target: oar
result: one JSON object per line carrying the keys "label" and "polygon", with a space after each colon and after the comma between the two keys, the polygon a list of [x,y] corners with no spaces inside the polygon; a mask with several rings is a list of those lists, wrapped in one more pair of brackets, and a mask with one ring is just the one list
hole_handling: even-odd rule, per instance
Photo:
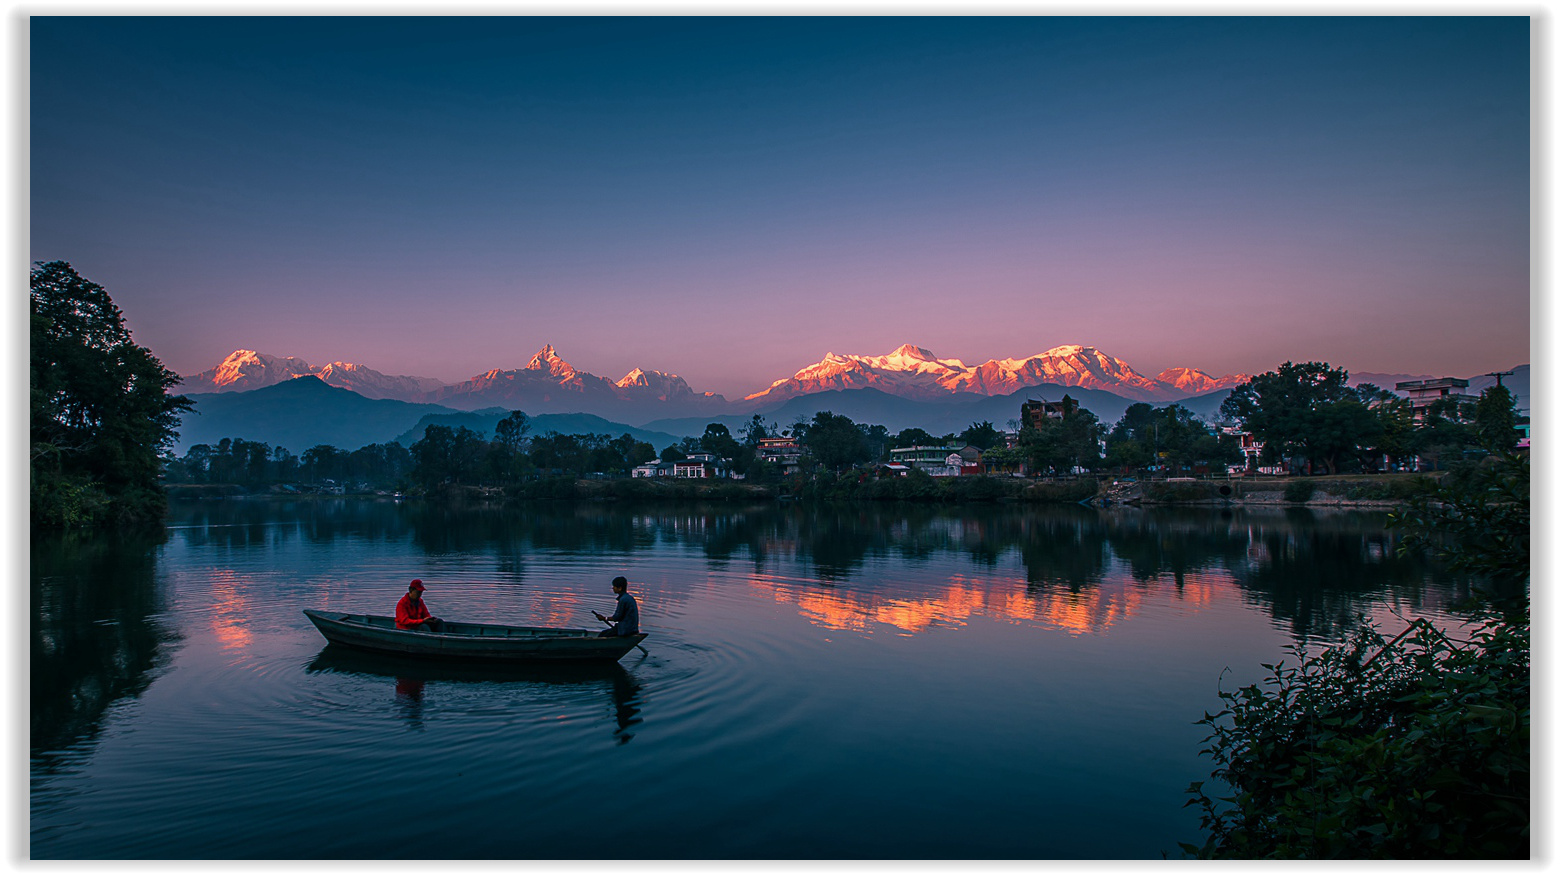
{"label": "oar", "polygon": [[[598,612],[592,610],[592,613],[597,617],[600,622],[607,623],[610,629],[610,622],[607,621],[605,617]],[[645,656],[648,656],[648,652],[640,643],[635,643],[634,647],[638,648]]]}

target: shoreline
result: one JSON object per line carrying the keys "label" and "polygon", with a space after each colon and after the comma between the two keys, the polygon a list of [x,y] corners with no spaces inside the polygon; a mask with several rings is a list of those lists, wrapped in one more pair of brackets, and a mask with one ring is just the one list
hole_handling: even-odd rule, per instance
{"label": "shoreline", "polygon": [[[827,477],[803,483],[756,485],[733,481],[699,482],[688,480],[663,482],[640,479],[544,479],[507,487],[447,485],[431,493],[411,492],[400,500],[445,503],[529,501],[534,500],[754,502],[758,503],[885,502],[903,501],[921,504],[968,505],[1012,504],[1025,505],[1079,504],[1094,507],[1296,507],[1390,510],[1431,491],[1444,472],[1402,474],[1169,480],[1140,482],[1133,478],[1029,481],[1011,478],[966,477],[917,487],[903,481],[864,481]],[[185,485],[168,485],[169,500],[258,499],[318,500],[322,499],[397,500],[386,491],[337,494],[246,489],[239,485]]]}

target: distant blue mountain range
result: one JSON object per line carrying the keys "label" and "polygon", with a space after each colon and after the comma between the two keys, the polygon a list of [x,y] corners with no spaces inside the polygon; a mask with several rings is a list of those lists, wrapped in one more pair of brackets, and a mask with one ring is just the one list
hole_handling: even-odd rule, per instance
{"label": "distant blue mountain range", "polygon": [[[369,398],[315,379],[301,377],[250,391],[190,394],[195,409],[183,416],[175,449],[180,456],[195,444],[213,444],[224,438],[238,438],[286,447],[295,454],[322,443],[350,451],[372,443],[415,443],[430,424],[465,426],[487,438],[509,410],[497,407],[467,412],[436,404]],[[892,433],[917,426],[935,435],[960,432],[972,424],[986,422],[1005,430],[1018,420],[1022,404],[1029,399],[1059,400],[1067,394],[1110,426],[1136,401],[1102,390],[1041,384],[1000,396],[961,394],[934,400],[914,400],[872,389],[831,390],[792,397],[758,412],[765,422],[784,429],[823,410],[843,415],[858,423],[882,425]],[[699,437],[709,423],[721,423],[735,435],[754,415],[725,414],[652,420],[635,426],[587,413],[544,413],[531,416],[531,433],[594,433],[616,437],[625,433],[661,449],[686,437]],[[1177,401],[1205,421],[1215,421],[1228,389]],[[1504,380],[1517,396],[1520,409],[1528,410],[1529,367],[1524,365]],[[1475,394],[1495,381],[1487,377],[1474,379],[1468,391]],[[1399,375],[1368,375],[1387,382]]]}

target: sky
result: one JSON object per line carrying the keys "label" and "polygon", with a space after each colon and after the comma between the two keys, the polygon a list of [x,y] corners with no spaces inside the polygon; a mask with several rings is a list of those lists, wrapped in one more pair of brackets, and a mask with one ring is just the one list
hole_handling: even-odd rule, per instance
{"label": "sky", "polygon": [[695,389],[740,398],[832,353],[882,355],[907,342],[971,364],[1090,344],[1148,374],[1179,365],[1217,375],[1269,371],[1285,361],[1323,361],[1353,371],[1471,376],[1530,362],[1530,37],[1527,17],[1314,17],[172,18],[36,16],[29,19],[29,259],[66,261],[110,292],[137,339],[181,375],[207,370],[237,348],[456,382],[495,368],[521,368],[544,343],[582,370],[615,380],[636,367],[678,373]]}

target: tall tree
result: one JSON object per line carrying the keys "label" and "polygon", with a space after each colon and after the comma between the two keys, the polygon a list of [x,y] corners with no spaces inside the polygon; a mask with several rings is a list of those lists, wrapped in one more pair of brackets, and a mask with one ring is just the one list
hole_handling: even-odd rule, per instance
{"label": "tall tree", "polygon": [[31,517],[42,528],[111,522],[130,523],[155,521],[166,511],[166,498],[158,480],[162,470],[162,452],[175,440],[179,414],[192,406],[187,398],[168,393],[180,381],[147,349],[135,344],[120,312],[104,288],[80,276],[66,261],[35,264],[30,277],[30,371]]}
{"label": "tall tree", "polygon": [[1020,431],[1019,442],[1021,450],[1035,472],[1071,473],[1078,468],[1093,469],[1100,461],[1099,443],[1106,432],[1094,413],[1080,407],[1068,409],[1062,418],[1049,420],[1041,430],[1027,423]]}
{"label": "tall tree", "polygon": [[959,437],[965,444],[974,446],[984,451],[996,446],[1001,441],[1001,434],[988,420],[978,423],[973,423],[961,433]]}
{"label": "tall tree", "polygon": [[1335,474],[1343,457],[1352,458],[1359,446],[1373,443],[1380,423],[1347,383],[1347,370],[1331,368],[1327,363],[1310,362],[1297,365],[1288,361],[1275,371],[1260,374],[1236,388],[1221,406],[1221,414],[1240,421],[1265,447],[1264,452],[1281,457],[1304,457],[1309,473],[1314,463],[1322,462]]}
{"label": "tall tree", "polygon": [[719,423],[709,423],[699,441],[700,449],[706,452],[713,453],[719,458],[734,458],[740,449],[740,445],[731,435],[728,428],[724,425]]}
{"label": "tall tree", "polygon": [[837,471],[848,466],[867,461],[872,457],[864,430],[847,417],[820,410],[805,430],[805,447],[824,466]]}
{"label": "tall tree", "polygon": [[1514,395],[1502,385],[1487,388],[1481,395],[1476,408],[1475,425],[1480,441],[1484,448],[1492,452],[1505,452],[1515,448],[1520,436],[1517,430],[1517,416]]}
{"label": "tall tree", "polygon": [[495,439],[512,453],[519,453],[523,448],[530,425],[529,417],[521,410],[513,410],[495,426]]}

